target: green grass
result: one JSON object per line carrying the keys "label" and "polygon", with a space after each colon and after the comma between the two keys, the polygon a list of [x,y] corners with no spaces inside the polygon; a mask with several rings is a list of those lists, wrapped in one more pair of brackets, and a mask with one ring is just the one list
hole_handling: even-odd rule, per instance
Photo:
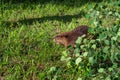
{"label": "green grass", "polygon": [[[60,60],[60,56],[62,51],[66,49],[62,46],[56,45],[53,41],[53,37],[59,32],[57,31],[63,32],[71,30],[80,25],[89,25],[90,27],[94,27],[90,24],[90,20],[86,19],[85,16],[86,15],[89,8],[89,6],[93,6],[97,3],[101,2],[89,1],[90,2],[77,0],[76,2],[65,1],[61,2],[52,0],[54,1],[43,2],[45,1],[31,2],[27,1],[21,2],[7,2],[3,2],[1,6],[0,6],[2,13],[0,16],[2,16],[1,20],[2,22],[0,29],[0,75],[1,77],[6,79],[7,80],[28,80],[30,79],[35,80],[37,77],[39,80],[43,80],[47,77],[47,72],[51,66],[57,66],[63,64],[58,60]],[[74,75],[70,78],[73,79]],[[67,75],[65,76],[69,77],[71,76]]]}

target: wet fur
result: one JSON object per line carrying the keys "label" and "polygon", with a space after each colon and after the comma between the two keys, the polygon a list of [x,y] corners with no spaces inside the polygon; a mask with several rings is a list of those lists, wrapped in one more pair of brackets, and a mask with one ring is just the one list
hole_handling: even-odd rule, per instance
{"label": "wet fur", "polygon": [[86,26],[80,26],[71,31],[62,33],[57,35],[57,36],[54,37],[54,41],[58,44],[61,44],[65,46],[66,47],[70,45],[74,47],[75,43],[75,42],[79,36],[83,36],[81,35],[89,33],[88,32],[88,27]]}

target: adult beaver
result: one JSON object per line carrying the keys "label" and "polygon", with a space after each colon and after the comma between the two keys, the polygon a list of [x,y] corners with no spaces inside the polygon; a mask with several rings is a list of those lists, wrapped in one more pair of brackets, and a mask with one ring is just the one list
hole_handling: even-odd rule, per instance
{"label": "adult beaver", "polygon": [[80,26],[71,31],[62,33],[57,35],[57,36],[54,37],[54,42],[55,40],[56,44],[61,44],[65,46],[66,47],[70,45],[74,47],[75,43],[79,36],[83,36],[81,35],[89,33],[88,32],[88,26],[81,25],[83,26]]}

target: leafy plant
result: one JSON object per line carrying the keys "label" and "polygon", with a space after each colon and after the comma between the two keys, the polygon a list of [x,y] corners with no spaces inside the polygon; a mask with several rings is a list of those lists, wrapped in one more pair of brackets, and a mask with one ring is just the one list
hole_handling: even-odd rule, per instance
{"label": "leafy plant", "polygon": [[[92,10],[91,8],[86,16],[86,18],[90,18],[91,20],[91,24],[94,24],[94,28],[89,28],[89,35],[93,37],[91,38],[84,38],[84,36],[79,37],[76,42],[76,46],[73,50],[72,56],[70,56],[71,54],[70,48],[69,47],[67,51],[63,51],[63,53],[61,57],[61,61],[66,61],[66,64],[69,72],[70,69],[72,73],[77,75],[74,76],[79,78],[77,79],[80,80],[90,79],[99,80],[116,80],[120,79],[120,42],[120,20],[117,19],[120,17],[120,12],[116,10],[116,11],[111,9],[109,6],[110,5],[103,5],[103,3],[99,4],[101,5],[96,5]],[[105,23],[106,18],[109,18],[114,21],[109,24]],[[111,26],[108,26],[109,25]]]}

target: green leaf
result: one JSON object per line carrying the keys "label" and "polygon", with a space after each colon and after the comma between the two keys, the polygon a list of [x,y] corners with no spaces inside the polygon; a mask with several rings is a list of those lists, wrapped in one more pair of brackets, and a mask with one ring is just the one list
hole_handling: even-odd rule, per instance
{"label": "green leaf", "polygon": [[104,41],[106,45],[109,45],[110,44],[109,40],[106,40]]}
{"label": "green leaf", "polygon": [[68,51],[63,51],[62,54],[63,56],[67,57],[69,53]]}
{"label": "green leaf", "polygon": [[94,49],[96,49],[96,44],[93,44],[92,47]]}
{"label": "green leaf", "polygon": [[117,37],[115,36],[111,38],[112,40],[116,41],[117,39]]}
{"label": "green leaf", "polygon": [[95,29],[90,27],[88,30],[88,32],[94,34],[95,33]]}
{"label": "green leaf", "polygon": [[99,33],[99,38],[102,40],[106,38],[107,37],[106,34],[101,33],[100,35]]}
{"label": "green leaf", "polygon": [[83,55],[85,58],[88,54],[88,52],[84,52]]}
{"label": "green leaf", "polygon": [[63,55],[60,60],[63,61],[67,60],[66,59],[65,55],[64,57]]}
{"label": "green leaf", "polygon": [[82,60],[82,58],[78,57],[75,62],[77,66]]}
{"label": "green leaf", "polygon": [[82,37],[78,37],[77,41],[76,39],[76,44],[81,44],[82,40]]}
{"label": "green leaf", "polygon": [[88,18],[91,16],[88,14],[86,14],[85,17]]}
{"label": "green leaf", "polygon": [[83,49],[84,49],[85,45],[81,45],[80,48]]}
{"label": "green leaf", "polygon": [[78,48],[77,47],[74,51],[75,54],[79,53],[78,54],[80,53],[80,49]]}
{"label": "green leaf", "polygon": [[97,26],[98,24],[98,22],[96,21],[94,21],[94,25]]}
{"label": "green leaf", "polygon": [[49,71],[51,72],[56,70],[56,67],[51,67]]}
{"label": "green leaf", "polygon": [[111,67],[107,69],[110,71],[113,71],[113,68]]}
{"label": "green leaf", "polygon": [[89,57],[89,64],[90,62],[93,66],[94,62],[94,58],[93,57]]}
{"label": "green leaf", "polygon": [[120,28],[119,31],[117,33],[118,36],[120,36]]}
{"label": "green leaf", "polygon": [[90,40],[90,43],[95,43],[95,40]]}
{"label": "green leaf", "polygon": [[83,79],[79,77],[77,80],[81,80]]}
{"label": "green leaf", "polygon": [[105,53],[108,53],[110,47],[109,46],[105,46],[103,49],[104,54]]}
{"label": "green leaf", "polygon": [[71,66],[71,62],[69,60],[67,63],[67,67],[70,68]]}
{"label": "green leaf", "polygon": [[104,68],[99,68],[98,71],[99,73],[103,73],[104,72]]}
{"label": "green leaf", "polygon": [[87,43],[88,41],[89,40],[85,39],[84,38],[83,43]]}
{"label": "green leaf", "polygon": [[108,75],[105,80],[111,80],[111,76],[109,75]]}

